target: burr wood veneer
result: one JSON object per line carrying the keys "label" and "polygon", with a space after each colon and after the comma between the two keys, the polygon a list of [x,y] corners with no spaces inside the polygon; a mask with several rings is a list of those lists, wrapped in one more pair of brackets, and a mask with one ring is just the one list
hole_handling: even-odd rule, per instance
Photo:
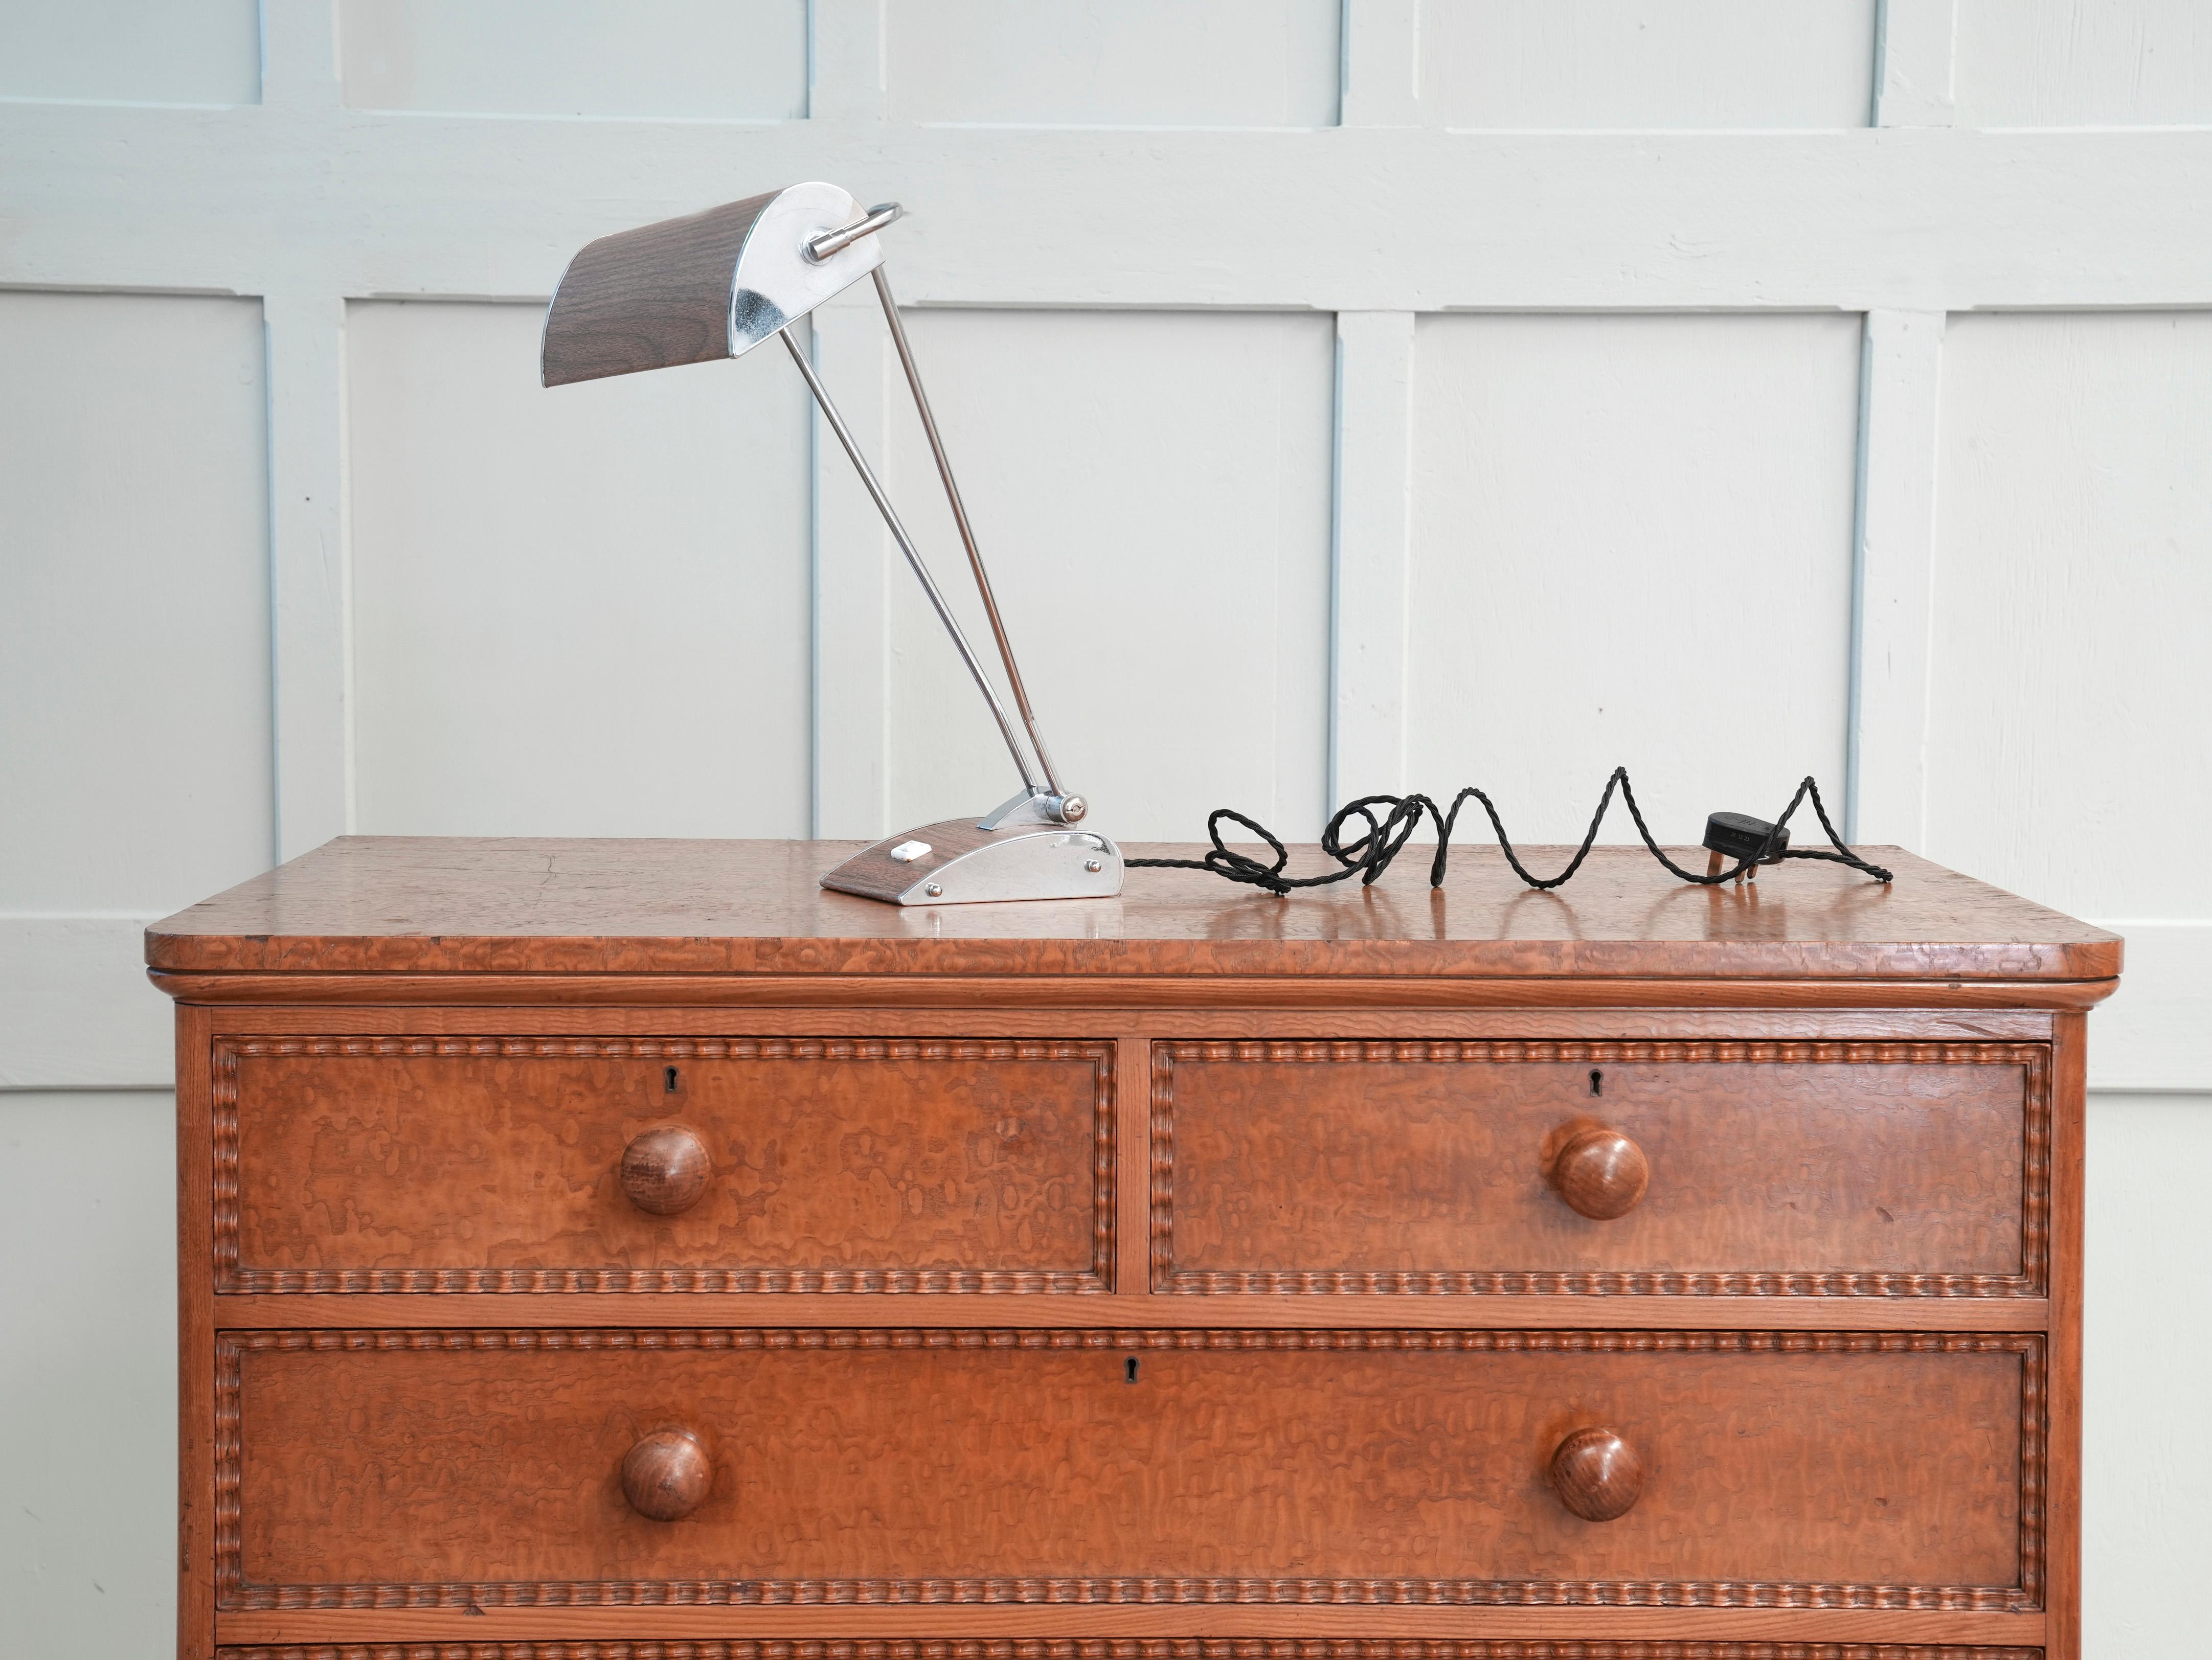
{"label": "burr wood veneer", "polygon": [[179,1003],[182,1435],[179,1654],[500,1657],[510,1660],[2076,1660],[2078,1621],[2081,1134],[2084,1012],[2116,983],[2116,939],[1898,853],[1894,887],[1800,863],[1739,890],[1681,887],[1630,850],[1601,850],[1568,890],[1537,897],[1476,853],[1433,895],[1413,873],[1286,902],[1184,872],[1134,870],[1121,900],[902,913],[815,885],[849,848],[828,843],[434,842],[348,838],[149,930],[149,964]]}

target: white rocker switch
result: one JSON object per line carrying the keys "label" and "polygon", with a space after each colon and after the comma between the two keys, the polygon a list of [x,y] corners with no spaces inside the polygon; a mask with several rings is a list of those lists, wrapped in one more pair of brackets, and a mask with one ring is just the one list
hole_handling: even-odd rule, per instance
{"label": "white rocker switch", "polygon": [[889,849],[889,857],[893,860],[903,863],[911,862],[925,858],[932,853],[931,844],[917,840],[908,840]]}

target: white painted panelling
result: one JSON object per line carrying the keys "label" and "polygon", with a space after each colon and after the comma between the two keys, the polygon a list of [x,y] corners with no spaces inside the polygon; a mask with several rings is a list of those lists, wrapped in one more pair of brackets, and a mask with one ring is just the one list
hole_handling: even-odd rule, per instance
{"label": "white painted panelling", "polygon": [[0,291],[0,511],[6,525],[0,555],[0,913],[161,912],[265,869],[270,851],[269,639],[262,345],[259,307],[249,300]]}
{"label": "white painted panelling", "polygon": [[[1610,769],[1627,765],[1656,836],[1694,845],[1711,810],[1778,812],[1802,775],[1816,774],[1832,807],[1842,806],[1860,319],[1844,315],[1670,317],[1449,316],[1422,319],[1416,333],[1409,783],[1441,800],[1470,782],[1492,794],[1516,841],[1579,841]],[[1606,839],[1634,840],[1633,825],[1616,802]],[[1818,836],[1808,811],[1793,833]]]}
{"label": "white painted panelling", "polygon": [[1876,0],[1806,0],[1784,6],[1769,0],[1430,0],[1422,15],[1425,103],[1431,119],[1457,128],[1578,130],[1837,128],[1867,125],[1874,96]]}
{"label": "white painted panelling", "polygon": [[1947,127],[1954,124],[1956,114],[1954,86],[1955,0],[1885,0],[1879,11],[1875,124],[1886,127]]}
{"label": "white painted panelling", "polygon": [[[1327,733],[1332,327],[1324,316],[924,311],[909,316],[914,346],[1030,692],[1064,783],[1091,799],[1096,828],[1121,839],[1200,839],[1211,809],[1231,805],[1298,839],[1312,839],[1322,824]],[[899,569],[892,580],[890,829],[994,807],[1018,785],[989,715],[911,577]],[[992,648],[911,406],[893,400],[892,494],[981,653]]]}
{"label": "white painted panelling", "polygon": [[2206,1037],[2207,1018],[2212,1018],[2212,921],[2093,916],[2093,920],[2125,938],[2125,965],[2120,989],[2096,1011],[2089,1071],[2093,1087],[2141,1090],[2203,1089],[2212,1076],[2212,1043]]}
{"label": "white painted panelling", "polygon": [[[890,775],[890,584],[911,581],[886,527],[834,434],[816,413],[812,421],[814,535],[814,727],[812,834],[822,837],[873,839],[888,831]],[[811,315],[813,362],[862,451],[883,478],[891,382],[900,371],[872,283],[863,283],[838,295]]]}
{"label": "white painted panelling", "polygon": [[[24,1089],[169,1086],[174,1076],[173,1005],[144,976],[143,931],[147,923],[206,895],[193,890],[183,891],[159,909],[138,915],[0,915],[0,1091]],[[143,820],[149,838],[161,828],[160,820]]]}
{"label": "white painted panelling", "polygon": [[1410,595],[1414,317],[1407,313],[1345,313],[1338,316],[1336,494],[1334,543],[1330,808],[1368,794],[1406,792]]}
{"label": "white painted panelling", "polygon": [[1856,649],[1854,660],[1849,837],[1914,848],[1922,845],[1925,812],[1927,709],[1939,387],[1944,319],[1942,313],[1881,311],[1868,313],[1863,363]]}
{"label": "white painted panelling", "polygon": [[809,133],[822,130],[814,124],[842,121],[880,123],[885,113],[886,34],[885,0],[811,0]]}
{"label": "white painted panelling", "polygon": [[1464,133],[1427,128],[1285,131],[885,126],[870,116],[763,124],[473,119],[347,111],[328,105],[225,112],[0,102],[0,210],[11,220],[4,268],[10,283],[216,288],[259,293],[273,283],[323,295],[544,296],[584,241],[616,229],[826,173],[866,200],[899,199],[917,211],[893,236],[902,298],[928,305],[1353,310],[1665,308],[1787,309],[2200,305],[2212,303],[2212,263],[2191,202],[2212,167],[2212,131],[2082,135],[1944,131],[1750,133]]}
{"label": "white painted panelling", "polygon": [[889,96],[895,115],[916,121],[1042,125],[1317,127],[1334,124],[1339,102],[1340,0],[1063,0],[1044,6],[1030,0],[890,0],[888,18]]}
{"label": "white painted panelling", "polygon": [[1958,0],[1956,82],[1960,122],[1995,128],[2212,124],[2212,11],[2199,0]]}
{"label": "white painted panelling", "polygon": [[2212,605],[2212,313],[1954,316],[1944,347],[1937,499],[1928,853],[2079,915],[2212,919],[2212,860],[2160,854],[2212,814],[2212,680],[2205,664]]}
{"label": "white painted panelling", "polygon": [[806,0],[338,0],[339,53],[345,103],[358,108],[537,115],[784,119],[806,113],[807,17]]}
{"label": "white painted panelling", "polygon": [[0,5],[0,98],[232,105],[253,103],[260,94],[259,7],[252,0],[7,0]]}
{"label": "white painted panelling", "polygon": [[1344,0],[1342,33],[1342,88],[1339,120],[1346,127],[1407,126],[1421,124],[1420,0]]}
{"label": "white painted panelling", "polygon": [[166,1085],[173,1073],[169,1000],[147,982],[142,968],[143,922],[266,869],[273,849],[267,499],[262,317],[252,300],[0,291],[0,1088]]}
{"label": "white painted panelling", "polygon": [[[2212,1368],[2212,1326],[2189,1315],[2212,1268],[2200,1175],[2212,1162],[2212,1096],[2147,1098],[2091,1095],[2087,1119],[2083,1473],[2083,1654],[2089,1660],[2185,1660],[2205,1651],[2199,1585],[2207,1536],[2201,1496],[2212,1483],[2212,1448],[2201,1438],[2157,1433],[2160,1426],[2193,1422],[2203,1408],[2204,1377]],[[2103,1037],[2092,1018],[2092,1055]]]}
{"label": "white painted panelling", "polygon": [[779,349],[728,362],[544,390],[538,384],[538,307],[366,302],[352,308],[348,330],[360,825],[364,833],[774,836],[805,834],[809,774],[807,439],[804,386]]}
{"label": "white painted panelling", "polygon": [[17,1660],[62,1656],[105,1660],[174,1651],[176,1408],[174,1193],[171,1098],[165,1091],[133,1093],[0,1094],[0,1261],[10,1265],[0,1284],[0,1652]]}
{"label": "white painted panelling", "polygon": [[[2212,613],[2212,313],[1954,317],[1945,345],[1936,518],[1926,851],[1932,856],[2080,915],[2199,922],[2212,917],[2212,863],[2177,851],[2174,838],[2212,815],[2212,677],[2205,672],[2206,620]],[[2096,1050],[2096,1079],[2212,1086],[2212,1031],[2194,994],[2212,982],[2211,928],[2130,950],[2130,979],[2111,1007],[2113,1029],[2134,1028],[2141,1051]],[[2172,1024],[2154,1039],[2143,1023],[2164,1018]]]}
{"label": "white painted panelling", "polygon": [[269,362],[270,587],[272,636],[271,677],[276,775],[276,832],[279,860],[293,858],[355,828],[349,540],[345,514],[345,301],[337,294],[274,293],[263,301]]}
{"label": "white painted panelling", "polygon": [[[131,581],[82,592],[27,658],[0,613],[0,734],[63,676],[68,777],[90,830],[0,773],[0,839],[39,823],[31,862],[0,840],[0,1086],[155,1081],[167,1075],[164,1006],[137,969],[138,919],[196,897],[267,857],[268,777],[224,781],[275,735],[278,845],[295,853],[353,824],[378,828],[857,834],[998,800],[1012,770],[836,452],[818,453],[788,364],[761,360],[544,394],[533,386],[535,309],[357,307],[349,359],[347,299],[540,300],[585,240],[806,176],[909,204],[891,259],[1060,758],[1115,834],[1194,836],[1217,802],[1311,836],[1332,717],[1340,789],[1372,787],[1410,748],[1417,787],[1482,778],[1524,835],[1575,836],[1607,767],[1630,760],[1678,840],[1716,805],[1766,811],[1807,767],[1832,780],[1843,740],[1856,314],[1868,327],[1859,767],[1867,827],[1960,863],[2107,919],[2130,936],[2127,988],[2093,1022],[2094,1077],[2135,1089],[2206,1079],[2212,926],[2185,835],[2208,805],[2199,782],[2160,802],[2161,768],[2202,764],[2212,719],[2181,670],[2202,627],[2203,351],[2194,320],[1966,318],[1947,348],[1944,313],[2212,306],[2209,131],[2139,125],[2212,119],[2198,5],[1917,0],[1831,3],[1358,1],[1108,6],[812,1],[685,6],[265,4],[258,107],[203,109],[23,100],[254,99],[251,3],[0,4],[0,285],[265,295],[268,515],[221,536],[131,507],[128,468],[94,477],[64,522]],[[95,1098],[42,1094],[0,1168],[37,1167],[70,1206],[18,1208],[41,1264],[0,1323],[99,1371],[40,1375],[0,1416],[120,1456],[97,1525],[74,1497],[0,1524],[0,1651],[149,1653],[164,1646],[168,1456],[168,1408],[167,1104],[129,1122],[125,1160],[81,1131]],[[2143,1098],[2100,1097],[2092,1114],[2089,1656],[2192,1652],[2197,1472],[2136,1429],[2187,1410],[2173,1381],[2203,1371],[2154,1299],[2205,1256],[2204,1232],[2159,1172],[2195,1167],[2212,1094],[2122,1121]],[[158,428],[172,511],[263,465],[228,402],[141,380],[95,352],[0,398],[0,563],[77,475],[50,466],[54,409],[107,444]],[[918,520],[954,593],[960,563],[865,289],[818,316],[812,346]],[[2159,840],[2127,879],[2045,892],[2105,831],[2113,788]],[[46,1496],[58,1469],[22,1447],[0,1488]],[[2136,131],[1975,131],[1988,121],[2138,123]],[[266,550],[274,627],[238,573]],[[1991,777],[2014,842],[1976,818]],[[273,707],[239,676],[273,657]],[[1330,446],[1329,315],[1342,351]],[[1671,310],[1823,316],[1593,317]],[[189,640],[192,673],[147,669]],[[159,535],[177,569],[131,563]]]}

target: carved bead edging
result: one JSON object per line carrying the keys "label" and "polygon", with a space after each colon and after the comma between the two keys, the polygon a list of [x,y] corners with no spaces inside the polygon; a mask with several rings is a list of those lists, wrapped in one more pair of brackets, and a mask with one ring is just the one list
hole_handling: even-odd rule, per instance
{"label": "carved bead edging", "polygon": [[[213,1256],[216,1291],[222,1294],[568,1292],[612,1293],[1102,1295],[1111,1292],[1114,1265],[1115,1043],[1102,1040],[829,1037],[712,1038],[617,1038],[519,1037],[305,1036],[216,1038],[211,1071],[214,1154]],[[241,1056],[470,1056],[637,1060],[1088,1061],[1093,1067],[1093,1262],[1087,1271],[961,1269],[747,1269],[436,1268],[256,1269],[240,1266],[240,1153],[238,1064]]]}
{"label": "carved bead edging", "polygon": [[1229,1638],[1225,1639],[646,1639],[260,1645],[219,1648],[217,1660],[2043,1660],[2043,1651],[2008,1646],[1662,1639],[1381,1639]]}
{"label": "carved bead edging", "polygon": [[[228,1331],[216,1336],[216,1530],[217,1608],[230,1609],[503,1607],[1167,1603],[1872,1608],[2033,1613],[2042,1607],[2045,1526],[2047,1346],[2040,1335],[1984,1333],[1680,1331],[1463,1331],[1177,1329],[704,1329]],[[903,1580],[739,1579],[709,1581],[246,1584],[241,1569],[240,1403],[243,1355],[271,1352],[982,1349],[986,1348],[1625,1353],[2014,1353],[2021,1359],[2019,1584],[2008,1587],[1681,1581],[1255,1578],[1207,1577],[1024,1577]]]}
{"label": "carved bead edging", "polygon": [[[2050,1048],[2039,1043],[1774,1040],[1162,1040],[1152,1046],[1150,1277],[1154,1292],[1193,1295],[1820,1297],[2028,1298],[2046,1296],[2049,1284],[2051,1098]],[[1430,1270],[1421,1271],[1182,1270],[1174,1261],[1174,1065],[1177,1061],[1314,1064],[1370,1062],[1670,1064],[2014,1065],[2023,1067],[2022,1274],[2008,1275],[1848,1271]]]}
{"label": "carved bead edging", "polygon": [[1275,1607],[1740,1608],[2011,1614],[2040,1611],[2018,1591],[2008,1588],[1779,1583],[1414,1580],[1356,1581],[1134,1577],[1113,1578],[1036,1578],[902,1580],[760,1579],[702,1581],[241,1585],[218,1599],[224,1612],[517,1608],[728,1607],[743,1608],[1206,1606]]}

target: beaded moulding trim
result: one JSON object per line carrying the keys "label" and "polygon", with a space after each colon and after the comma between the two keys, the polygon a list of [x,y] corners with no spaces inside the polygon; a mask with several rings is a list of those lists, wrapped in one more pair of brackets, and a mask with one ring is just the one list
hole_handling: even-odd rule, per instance
{"label": "beaded moulding trim", "polygon": [[635,1641],[588,1639],[532,1642],[428,1642],[227,1647],[217,1650],[218,1660],[2043,1660],[2043,1650],[2005,1646],[1708,1640],[1566,1639],[817,1639],[757,1640],[673,1639]]}
{"label": "beaded moulding trim", "polygon": [[[337,1036],[217,1038],[212,1056],[213,1256],[217,1293],[614,1292],[1103,1294],[1111,1291],[1115,1266],[1115,1044],[1108,1041],[954,1038],[685,1038]],[[872,1268],[343,1268],[276,1269],[246,1267],[240,1262],[240,1059],[264,1056],[351,1058],[484,1057],[507,1059],[596,1059],[660,1061],[921,1061],[929,1063],[1083,1061],[1092,1067],[1092,1261],[1088,1271]]]}
{"label": "beaded moulding trim", "polygon": [[[2042,1043],[1784,1041],[1164,1041],[1152,1046],[1150,1279],[1154,1292],[1200,1295],[1856,1297],[2030,1298],[2047,1295],[2051,1244],[2050,1192],[2052,1103],[2050,1049]],[[1564,1270],[1481,1271],[1183,1270],[1175,1260],[1175,1067],[1178,1061],[1269,1064],[1778,1064],[2014,1066],[2023,1068],[2021,1274],[2001,1275],[1837,1271],[1820,1272]]]}
{"label": "beaded moulding trim", "polygon": [[[1192,1604],[1863,1608],[2021,1613],[2041,1609],[2045,1572],[2047,1447],[2047,1355],[2041,1335],[1983,1333],[1527,1331],[699,1329],[231,1332],[217,1335],[215,1426],[215,1517],[217,1608],[228,1610],[521,1607]],[[978,1349],[1364,1351],[1674,1354],[2015,1354],[2021,1360],[2018,1578],[2014,1586],[1928,1585],[1694,1581],[1165,1577],[662,1580],[258,1584],[246,1581],[242,1567],[241,1405],[244,1357],[267,1353],[349,1352]]]}

